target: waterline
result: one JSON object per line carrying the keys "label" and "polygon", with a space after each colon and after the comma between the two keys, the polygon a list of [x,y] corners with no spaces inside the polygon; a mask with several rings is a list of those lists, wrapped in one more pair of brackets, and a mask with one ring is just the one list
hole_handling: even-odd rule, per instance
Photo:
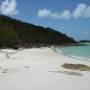
{"label": "waterline", "polygon": [[53,49],[54,51],[63,55],[66,56],[77,59],[81,60],[88,61],[90,62],[90,46],[59,46],[61,47],[57,47]]}

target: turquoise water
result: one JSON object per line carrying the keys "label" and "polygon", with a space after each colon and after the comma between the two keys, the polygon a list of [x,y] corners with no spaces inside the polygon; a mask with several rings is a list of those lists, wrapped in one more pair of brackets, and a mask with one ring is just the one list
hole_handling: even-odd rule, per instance
{"label": "turquoise water", "polygon": [[60,47],[59,50],[60,50],[66,55],[67,55],[79,58],[84,59],[88,59],[86,60],[90,59],[90,45],[88,46],[68,46]]}

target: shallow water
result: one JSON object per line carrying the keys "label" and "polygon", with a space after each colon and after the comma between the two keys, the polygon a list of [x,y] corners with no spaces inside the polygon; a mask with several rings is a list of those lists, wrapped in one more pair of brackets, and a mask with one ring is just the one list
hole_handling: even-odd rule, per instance
{"label": "shallow water", "polygon": [[[84,58],[85,60],[88,59],[86,60],[90,60],[90,45],[88,46],[66,46],[58,48],[58,50],[61,50],[65,55],[74,56],[72,57],[82,58],[80,59]],[[85,58],[86,58],[86,59],[85,59]]]}

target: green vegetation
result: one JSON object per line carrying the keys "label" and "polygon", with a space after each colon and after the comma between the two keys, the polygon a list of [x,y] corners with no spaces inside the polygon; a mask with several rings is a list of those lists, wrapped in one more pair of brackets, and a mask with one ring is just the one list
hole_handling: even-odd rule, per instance
{"label": "green vegetation", "polygon": [[82,64],[70,64],[66,63],[62,65],[63,68],[68,69],[74,70],[85,71],[90,71],[90,67],[86,65]]}
{"label": "green vegetation", "polygon": [[70,37],[55,30],[50,28],[45,28],[40,26],[36,26],[32,24],[27,23],[14,19],[11,18],[3,15],[0,15],[0,48],[12,48],[27,47],[37,47],[46,46],[50,46],[55,45],[53,46],[61,45],[74,44],[78,43],[75,40]]}

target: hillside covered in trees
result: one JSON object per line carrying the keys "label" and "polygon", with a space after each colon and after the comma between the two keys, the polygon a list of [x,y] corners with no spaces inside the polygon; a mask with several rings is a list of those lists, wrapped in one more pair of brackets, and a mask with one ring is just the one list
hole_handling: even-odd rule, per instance
{"label": "hillside covered in trees", "polygon": [[55,30],[50,28],[46,28],[39,26],[38,26],[24,22],[18,20],[2,15],[0,15],[0,48],[12,48],[27,47],[25,48],[30,47],[35,47],[33,46],[37,47],[46,46],[50,46],[55,45],[53,46],[60,45],[73,44],[78,43],[75,40],[70,37]]}

